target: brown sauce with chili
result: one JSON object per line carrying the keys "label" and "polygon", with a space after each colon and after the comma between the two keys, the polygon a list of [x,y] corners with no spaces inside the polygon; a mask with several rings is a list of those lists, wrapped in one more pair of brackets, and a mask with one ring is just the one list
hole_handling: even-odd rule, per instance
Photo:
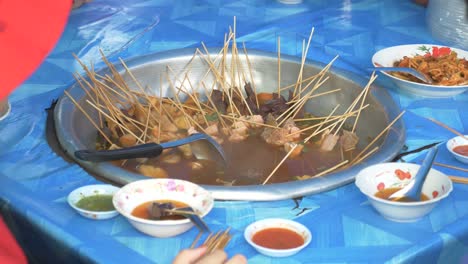
{"label": "brown sauce with chili", "polygon": [[461,155],[466,156],[468,156],[468,145],[461,145],[459,146],[458,146],[454,148],[453,149],[454,152]]}
{"label": "brown sauce with chili", "polygon": [[289,249],[298,247],[304,244],[304,238],[299,234],[289,229],[285,228],[267,228],[257,232],[253,235],[252,240],[255,244],[268,248],[273,249]]}
{"label": "brown sauce with chili", "polygon": [[[190,206],[182,202],[171,200],[156,200],[154,201],[149,201],[141,204],[134,208],[131,214],[132,215],[136,217],[148,220],[152,220],[150,217],[149,213],[148,208],[153,202],[164,203],[171,203],[175,208],[179,208],[188,207]],[[167,215],[169,216],[164,216],[159,219],[160,220],[179,220],[186,219],[186,217],[181,215]]]}
{"label": "brown sauce with chili", "polygon": [[[395,188],[387,188],[377,192],[375,195],[376,197],[387,200],[391,200],[388,198],[394,193],[402,189],[403,188],[397,187]],[[421,201],[425,201],[429,200],[428,196],[422,193],[421,194]],[[402,198],[397,201],[399,202],[411,202],[411,201],[405,198]]]}

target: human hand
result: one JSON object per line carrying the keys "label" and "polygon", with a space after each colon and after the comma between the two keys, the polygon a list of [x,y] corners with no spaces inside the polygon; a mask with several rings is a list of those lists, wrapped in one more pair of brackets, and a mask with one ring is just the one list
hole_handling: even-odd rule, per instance
{"label": "human hand", "polygon": [[247,262],[246,258],[242,255],[239,254],[234,256],[230,259],[227,258],[227,254],[221,250],[216,250],[210,253],[206,254],[207,247],[201,247],[194,249],[186,249],[181,251],[176,257],[173,262],[173,264],[246,264]]}

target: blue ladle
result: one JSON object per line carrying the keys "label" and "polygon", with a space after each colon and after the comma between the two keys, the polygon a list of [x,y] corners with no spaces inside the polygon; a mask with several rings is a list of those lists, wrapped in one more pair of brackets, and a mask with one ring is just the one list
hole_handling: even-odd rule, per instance
{"label": "blue ladle", "polygon": [[429,172],[431,168],[438,150],[436,146],[430,149],[420,167],[417,173],[411,182],[405,186],[405,187],[391,195],[388,199],[392,201],[397,201],[405,198],[410,201],[421,201],[421,195],[422,187]]}
{"label": "blue ladle", "polygon": [[370,67],[372,68],[368,68],[368,70],[377,71],[399,72],[404,72],[412,75],[423,82],[427,84],[432,84],[433,82],[431,78],[430,78],[426,75],[420,72],[415,69],[407,67]]}

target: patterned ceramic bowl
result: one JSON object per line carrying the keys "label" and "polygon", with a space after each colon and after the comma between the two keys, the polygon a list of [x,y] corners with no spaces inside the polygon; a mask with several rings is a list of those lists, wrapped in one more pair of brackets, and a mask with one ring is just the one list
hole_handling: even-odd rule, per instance
{"label": "patterned ceramic bowl", "polygon": [[[249,244],[257,250],[261,254],[273,257],[287,257],[296,254],[304,248],[311,242],[312,236],[308,228],[301,224],[297,222],[291,220],[278,218],[270,218],[268,219],[260,220],[255,222],[251,224],[245,229],[244,233],[244,237]],[[275,249],[266,247],[256,244],[253,240],[254,235],[258,232],[271,228],[282,228],[290,230],[299,235],[303,237],[303,243],[299,246],[293,248],[285,249]],[[281,236],[280,234],[276,233],[276,237]],[[288,239],[285,236],[284,239]]]}
{"label": "patterned ceramic bowl", "polygon": [[356,178],[355,183],[362,193],[367,196],[372,206],[384,217],[390,220],[400,222],[412,222],[418,220],[430,212],[436,205],[439,201],[445,198],[449,195],[453,188],[451,180],[444,174],[434,169],[431,169],[426,179],[421,192],[429,198],[427,201],[411,202],[399,202],[382,199],[375,196],[378,191],[388,188],[401,188],[410,182],[419,169],[420,165],[408,163],[382,163],[365,168],[360,171]]}
{"label": "patterned ceramic bowl", "polygon": [[114,195],[120,188],[107,184],[96,184],[94,185],[89,185],[80,187],[71,192],[68,197],[68,202],[70,206],[74,209],[81,215],[88,218],[95,220],[99,220],[108,219],[117,216],[118,212],[114,209],[115,210],[103,211],[96,211],[86,210],[78,207],[77,204],[81,199],[94,195]]}
{"label": "patterned ceramic bowl", "polygon": [[151,236],[158,237],[170,237],[178,235],[187,231],[195,225],[188,219],[176,220],[148,220],[133,216],[132,211],[138,206],[146,202],[160,200],[170,200],[185,203],[191,207],[202,217],[206,216],[211,210],[214,204],[214,200],[210,192],[195,184],[187,181],[172,179],[147,179],[143,180],[137,181],[128,184],[121,188],[114,196],[113,203],[118,212],[127,218],[130,223],[138,230]]}
{"label": "patterned ceramic bowl", "polygon": [[[435,54],[434,48],[438,49],[446,46],[443,46],[428,44],[414,44],[410,45],[403,45],[390,47],[380,50],[373,55],[372,62],[375,67],[393,67],[394,62],[401,60],[405,56],[412,57],[416,55]],[[463,93],[468,90],[468,84],[457,86],[445,86],[424,84],[406,80],[396,77],[386,72],[381,72],[385,75],[391,78],[394,83],[400,88],[408,93],[428,97],[449,97]],[[463,58],[468,59],[468,52],[460,49],[450,48],[452,50],[456,52],[458,58]]]}
{"label": "patterned ceramic bowl", "polygon": [[[446,146],[447,148],[454,157],[461,162],[464,163],[468,164],[468,156],[464,155],[461,154],[454,151],[454,148],[462,146],[468,146],[468,140],[465,139],[460,136],[457,136],[447,141]],[[468,138],[468,135],[466,135],[464,136]]]}

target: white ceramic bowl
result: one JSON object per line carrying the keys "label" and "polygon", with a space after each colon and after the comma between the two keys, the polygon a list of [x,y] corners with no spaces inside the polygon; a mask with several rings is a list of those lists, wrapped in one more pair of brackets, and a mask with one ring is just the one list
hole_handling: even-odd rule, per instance
{"label": "white ceramic bowl", "polygon": [[94,185],[89,185],[80,187],[71,192],[68,196],[68,202],[71,207],[76,210],[79,214],[83,216],[91,219],[98,220],[108,219],[117,216],[118,214],[117,210],[105,211],[95,211],[85,210],[77,207],[76,204],[80,200],[85,197],[98,194],[105,195],[114,195],[120,188],[107,184],[96,184]]}
{"label": "white ceramic bowl", "polygon": [[[446,146],[450,153],[458,160],[463,163],[468,164],[468,156],[464,156],[453,151],[454,148],[458,146],[464,145],[468,145],[468,140],[467,140],[460,136],[457,136],[447,141]],[[468,135],[466,135],[464,136],[468,138]]]}
{"label": "white ceramic bowl", "polygon": [[[447,197],[453,189],[452,183],[448,176],[434,169],[431,169],[423,185],[422,193],[428,196],[429,200],[417,202],[400,202],[390,201],[376,197],[375,194],[382,189],[394,187],[403,187],[414,177],[421,165],[408,163],[382,163],[370,166],[360,171],[356,177],[355,183],[362,193],[366,195],[372,206],[384,217],[390,220],[400,222],[412,222],[418,220],[430,212],[436,205],[439,201]],[[411,179],[399,179],[395,172],[398,169],[411,174]]]}
{"label": "white ceramic bowl", "polygon": [[[273,257],[285,257],[293,255],[297,253],[304,248],[311,242],[312,236],[308,228],[301,224],[297,222],[291,220],[278,218],[271,218],[267,219],[261,220],[255,222],[251,224],[245,229],[244,233],[244,237],[249,244],[257,250],[261,254]],[[268,248],[255,244],[252,240],[253,235],[258,232],[268,228],[286,228],[291,230],[301,235],[304,239],[304,244],[299,247],[294,248],[290,249],[274,249]]]}
{"label": "white ceramic bowl", "polygon": [[210,192],[196,184],[186,181],[174,179],[146,179],[130,183],[121,188],[114,196],[113,203],[118,212],[127,218],[130,223],[138,230],[151,236],[158,237],[170,237],[178,235],[187,231],[195,225],[189,219],[175,220],[163,220],[159,221],[142,219],[134,216],[131,213],[137,206],[149,201],[162,200],[172,200],[182,202],[190,206],[202,217],[208,214],[214,206],[214,200]]}
{"label": "white ceramic bowl", "polygon": [[[424,84],[401,79],[386,72],[381,72],[385,75],[391,78],[394,83],[400,88],[408,93],[428,97],[449,97],[463,93],[468,89],[468,85],[458,86],[445,86]],[[372,58],[372,62],[374,66],[393,67],[394,62],[398,61],[405,56],[425,55],[425,52],[420,49],[424,47],[432,50],[432,47],[446,47],[444,46],[429,44],[412,44],[410,45],[404,45],[389,47],[381,50],[375,53]],[[459,58],[464,58],[468,59],[468,52],[457,48],[450,48],[456,52]]]}

